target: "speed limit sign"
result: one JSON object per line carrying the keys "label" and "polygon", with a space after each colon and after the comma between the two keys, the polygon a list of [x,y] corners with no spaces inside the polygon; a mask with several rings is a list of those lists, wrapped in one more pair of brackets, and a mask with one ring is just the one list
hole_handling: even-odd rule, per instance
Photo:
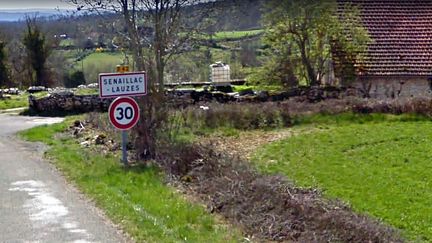
{"label": "speed limit sign", "polygon": [[139,119],[139,107],[136,101],[129,97],[119,97],[113,101],[109,107],[109,118],[112,125],[118,129],[123,130],[127,130],[135,126]]}

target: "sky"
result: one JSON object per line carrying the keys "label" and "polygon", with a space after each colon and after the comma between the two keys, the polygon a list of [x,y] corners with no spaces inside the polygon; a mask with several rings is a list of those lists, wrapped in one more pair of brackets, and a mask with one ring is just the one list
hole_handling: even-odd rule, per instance
{"label": "sky", "polygon": [[56,9],[57,7],[61,9],[71,9],[76,8],[70,4],[64,2],[66,1],[62,0],[0,0],[0,10],[17,9]]}

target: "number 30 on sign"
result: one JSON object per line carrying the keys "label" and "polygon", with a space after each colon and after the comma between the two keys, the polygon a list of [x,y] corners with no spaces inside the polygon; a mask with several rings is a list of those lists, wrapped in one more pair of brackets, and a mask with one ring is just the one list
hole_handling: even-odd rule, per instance
{"label": "number 30 on sign", "polygon": [[135,126],[139,119],[139,107],[136,101],[129,97],[119,97],[112,102],[109,108],[109,118],[112,125],[118,129],[123,130],[127,130]]}

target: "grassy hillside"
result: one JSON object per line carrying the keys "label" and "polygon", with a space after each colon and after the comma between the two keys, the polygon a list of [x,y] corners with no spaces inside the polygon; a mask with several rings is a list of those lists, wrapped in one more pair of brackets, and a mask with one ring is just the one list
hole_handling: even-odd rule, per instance
{"label": "grassy hillside", "polygon": [[[236,79],[248,77],[255,65],[259,62],[256,49],[260,47],[259,37],[252,40],[243,40],[249,37],[256,37],[263,33],[263,30],[257,30],[216,32],[212,37],[216,44],[214,47],[205,46],[197,46],[193,49],[175,56],[176,57],[170,59],[165,69],[167,81],[180,82],[208,81],[209,77],[209,65],[215,62],[221,61],[230,65],[231,69],[231,78]],[[115,67],[124,61],[124,55],[121,51],[111,52],[98,52],[95,50],[88,50],[73,49],[69,50],[56,50],[56,53],[63,56],[70,63],[72,63],[71,70],[83,71],[88,84],[96,82],[100,73],[115,72]],[[68,45],[76,41],[72,39],[62,41],[61,45]],[[131,55],[128,55],[129,61],[132,67],[133,61]],[[209,39],[209,35],[202,35],[202,39]]]}
{"label": "grassy hillside", "polygon": [[263,33],[265,31],[260,29],[261,30],[257,30],[239,31],[227,31],[219,32],[215,33],[214,38],[215,40],[219,40],[232,39],[232,40],[239,39],[256,36]]}
{"label": "grassy hillside", "polygon": [[75,63],[74,69],[79,70],[84,72],[87,83],[92,83],[97,82],[99,73],[110,73],[116,71],[116,66],[123,62],[124,56],[121,52],[104,52],[100,53],[94,52],[84,58],[84,59]]}

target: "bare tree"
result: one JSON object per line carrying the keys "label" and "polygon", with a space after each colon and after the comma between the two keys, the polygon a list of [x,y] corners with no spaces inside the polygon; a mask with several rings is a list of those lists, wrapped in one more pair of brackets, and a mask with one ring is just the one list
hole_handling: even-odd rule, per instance
{"label": "bare tree", "polygon": [[87,10],[99,13],[102,16],[121,16],[121,23],[114,17],[113,25],[117,32],[128,40],[129,44],[128,48],[132,53],[136,69],[148,71],[149,79],[149,95],[140,99],[141,112],[142,116],[136,130],[138,138],[136,145],[139,151],[139,159],[153,159],[156,154],[156,131],[166,119],[164,89],[164,73],[167,63],[174,55],[182,52],[189,48],[195,33],[202,28],[201,23],[207,23],[201,20],[207,16],[212,8],[207,8],[202,11],[192,11],[203,1],[197,0],[102,0],[98,1],[88,0],[68,0],[77,5],[78,10]]}
{"label": "bare tree", "polygon": [[9,50],[8,55],[8,61],[11,67],[10,71],[12,80],[14,80],[15,84],[20,88],[22,88],[31,85],[29,81],[31,78],[31,69],[26,59],[26,52],[25,47],[20,40],[14,39],[8,43],[7,48]]}
{"label": "bare tree", "polygon": [[[192,11],[203,1],[199,0],[107,0],[103,1],[81,0],[68,0],[76,5],[78,9],[82,11],[86,10],[98,13],[102,16],[107,16],[107,20],[114,19],[112,23],[118,34],[123,36],[128,40],[129,44],[128,48],[132,53],[135,64],[135,68],[139,70],[146,70],[152,73],[155,83],[162,87],[164,78],[164,70],[168,61],[176,54],[183,52],[185,49],[190,48],[191,41],[197,32],[203,29],[208,22],[202,20],[209,15],[212,10],[211,8],[203,8],[199,11]],[[122,23],[117,22],[118,18],[111,18],[114,16],[108,13],[114,13],[122,16]],[[144,56],[144,48],[152,51]]]}

